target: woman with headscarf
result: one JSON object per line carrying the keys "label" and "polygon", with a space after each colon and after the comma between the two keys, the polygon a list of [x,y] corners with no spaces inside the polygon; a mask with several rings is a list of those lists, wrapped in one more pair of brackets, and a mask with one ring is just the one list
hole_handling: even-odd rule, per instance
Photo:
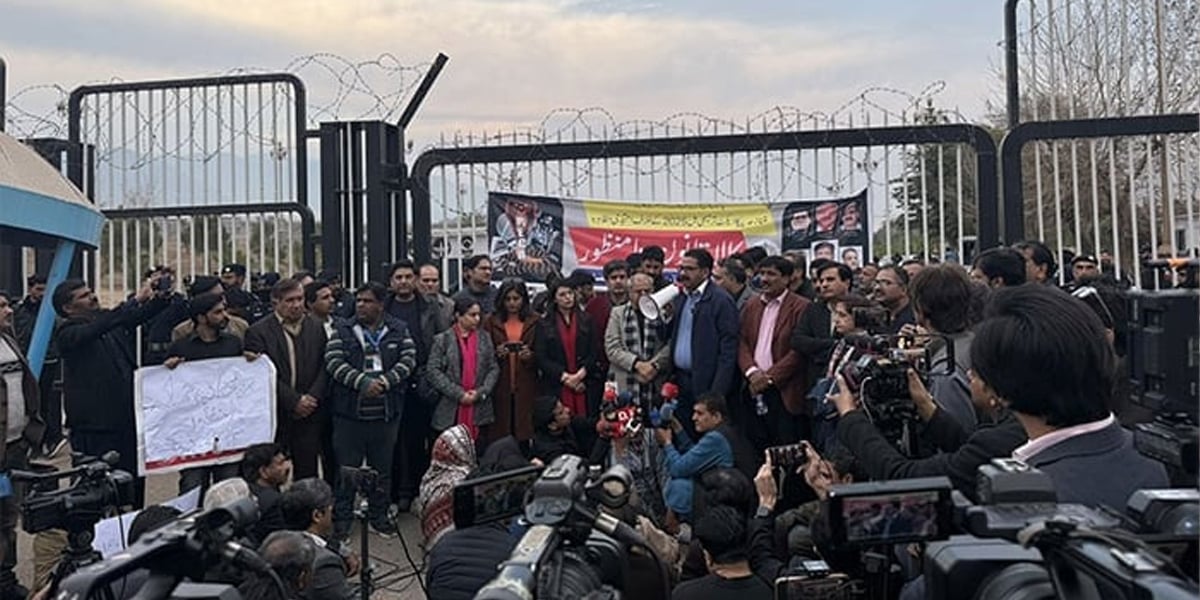
{"label": "woman with headscarf", "polygon": [[530,416],[537,393],[536,363],[533,352],[538,317],[532,310],[525,282],[518,278],[510,278],[503,281],[498,290],[495,312],[487,317],[483,329],[490,334],[499,361],[500,375],[495,391],[495,422],[492,429],[493,440],[511,434],[520,442],[526,443],[534,436]]}
{"label": "woman with headscarf", "polygon": [[426,549],[431,549],[446,532],[453,529],[453,487],[466,478],[477,466],[475,445],[465,425],[455,425],[440,434],[432,447],[430,468],[424,475],[420,484],[418,497],[412,509],[420,516]]}
{"label": "woman with headscarf", "polygon": [[440,432],[456,425],[464,425],[477,444],[486,445],[494,418],[493,391],[500,373],[490,335],[480,333],[481,309],[478,301],[470,297],[455,298],[455,323],[451,328],[435,336],[431,349],[426,376],[427,382],[434,393],[435,400],[432,427]]}

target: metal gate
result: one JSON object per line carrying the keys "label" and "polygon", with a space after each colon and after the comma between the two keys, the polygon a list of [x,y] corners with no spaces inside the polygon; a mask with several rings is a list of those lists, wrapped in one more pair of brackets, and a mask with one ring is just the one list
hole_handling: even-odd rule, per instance
{"label": "metal gate", "polygon": [[308,207],[305,89],[302,82],[291,74],[266,74],[82,86],[71,93],[68,106],[67,174],[110,218],[100,250],[85,255],[83,271],[99,292],[111,298],[131,288],[143,271],[156,264],[175,264],[183,277],[213,272],[226,262],[240,262],[253,272],[274,271],[289,275],[298,269],[315,267],[314,233]]}
{"label": "metal gate", "polygon": [[[509,191],[555,196],[600,198],[641,203],[714,203],[753,202],[822,197],[867,189],[873,227],[879,227],[873,246],[875,256],[918,255],[941,258],[967,257],[975,244],[994,245],[1002,238],[998,211],[996,146],[988,130],[961,123],[839,129],[822,129],[718,135],[672,136],[669,128],[660,132],[668,136],[633,139],[557,140],[540,144],[531,138],[483,139],[480,146],[467,137],[465,147],[444,147],[425,152],[414,162],[410,181],[414,249],[417,260],[441,260],[450,287],[458,281],[458,259],[486,248],[486,192]],[[458,246],[460,256],[447,252]]]}

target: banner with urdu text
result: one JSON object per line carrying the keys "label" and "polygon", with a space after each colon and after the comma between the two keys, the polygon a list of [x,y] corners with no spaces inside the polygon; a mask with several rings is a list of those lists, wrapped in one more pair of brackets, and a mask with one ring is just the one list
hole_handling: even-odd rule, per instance
{"label": "banner with urdu text", "polygon": [[687,249],[704,246],[718,259],[760,245],[770,254],[798,251],[809,259],[828,258],[859,267],[869,246],[868,206],[865,189],[854,196],[764,203],[696,204],[644,204],[613,201],[536,196],[503,192],[488,193],[488,224],[489,250],[495,279],[517,276],[531,282],[543,282],[550,272],[566,274],[577,268],[587,269],[599,279],[604,265],[652,245],[664,248],[666,268],[673,271]]}

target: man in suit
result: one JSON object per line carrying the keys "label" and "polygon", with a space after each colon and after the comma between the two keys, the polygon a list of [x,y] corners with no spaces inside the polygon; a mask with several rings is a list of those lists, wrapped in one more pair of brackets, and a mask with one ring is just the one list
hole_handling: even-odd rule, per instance
{"label": "man in suit", "polygon": [[[58,327],[55,337],[63,361],[64,383],[64,401],[71,445],[75,451],[97,457],[113,449],[121,455],[116,467],[132,474],[137,474],[137,445],[134,409],[134,371],[137,367],[133,343],[133,332],[140,325],[149,321],[167,306],[167,301],[155,289],[158,279],[158,274],[144,281],[136,294],[113,310],[100,310],[96,294],[80,279],[65,280],[55,288],[52,300],[56,312],[65,319]],[[144,478],[134,476],[134,506],[141,508],[144,496]]]}
{"label": "man in suit", "polygon": [[680,387],[679,401],[675,416],[694,440],[696,434],[692,418],[692,407],[696,398],[705,393],[712,392],[726,399],[734,389],[737,373],[738,316],[733,297],[710,280],[714,262],[713,256],[705,248],[694,248],[685,252],[679,267],[678,283],[682,286],[682,295],[674,301],[671,342],[675,381]]}
{"label": "man in suit", "polygon": [[835,302],[849,293],[853,275],[852,271],[845,265],[840,263],[826,262],[821,264],[818,271],[816,288],[818,301],[805,310],[791,336],[791,346],[796,351],[799,362],[796,380],[802,394],[806,394],[827,370],[831,352],[836,344],[833,334],[831,314],[832,307]]}
{"label": "man in suit", "polygon": [[297,481],[285,492],[279,502],[286,529],[300,532],[311,542],[316,552],[313,560],[311,582],[299,595],[304,600],[350,600],[356,593],[347,582],[347,566],[344,558],[331,548],[327,538],[333,531],[333,508],[334,500],[332,490],[325,481],[315,478],[308,478]]}
{"label": "man in suit", "polygon": [[335,467],[325,436],[330,412],[322,403],[325,393],[327,378],[324,367],[325,334],[323,325],[305,315],[304,291],[298,280],[284,279],[273,286],[271,294],[275,311],[250,327],[246,334],[244,350],[254,355],[265,354],[271,359],[277,370],[276,386],[278,421],[276,441],[284,446],[293,458],[296,479],[316,476],[318,459],[322,459],[326,477],[332,477]]}
{"label": "man in suit", "polygon": [[761,450],[769,446],[793,443],[802,438],[807,439],[804,415],[804,391],[795,383],[801,361],[790,343],[791,334],[809,306],[810,301],[788,290],[794,268],[793,262],[779,256],[769,256],[758,265],[758,273],[764,288],[761,294],[748,301],[742,311],[738,351],[738,365],[746,380],[750,401],[737,415],[745,419],[741,425],[746,436]]}

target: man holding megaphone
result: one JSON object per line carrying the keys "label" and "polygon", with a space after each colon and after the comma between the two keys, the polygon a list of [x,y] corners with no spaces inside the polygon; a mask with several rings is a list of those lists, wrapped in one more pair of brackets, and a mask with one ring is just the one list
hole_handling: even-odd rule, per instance
{"label": "man holding megaphone", "polygon": [[737,382],[737,353],[738,321],[736,305],[728,293],[710,281],[715,259],[706,248],[694,248],[685,252],[679,266],[675,291],[669,286],[641,299],[639,306],[649,319],[660,318],[667,309],[672,316],[669,326],[674,372],[673,378],[680,388],[679,405],[674,415],[691,437],[696,439],[691,410],[696,397],[707,392],[713,392],[727,398]]}

